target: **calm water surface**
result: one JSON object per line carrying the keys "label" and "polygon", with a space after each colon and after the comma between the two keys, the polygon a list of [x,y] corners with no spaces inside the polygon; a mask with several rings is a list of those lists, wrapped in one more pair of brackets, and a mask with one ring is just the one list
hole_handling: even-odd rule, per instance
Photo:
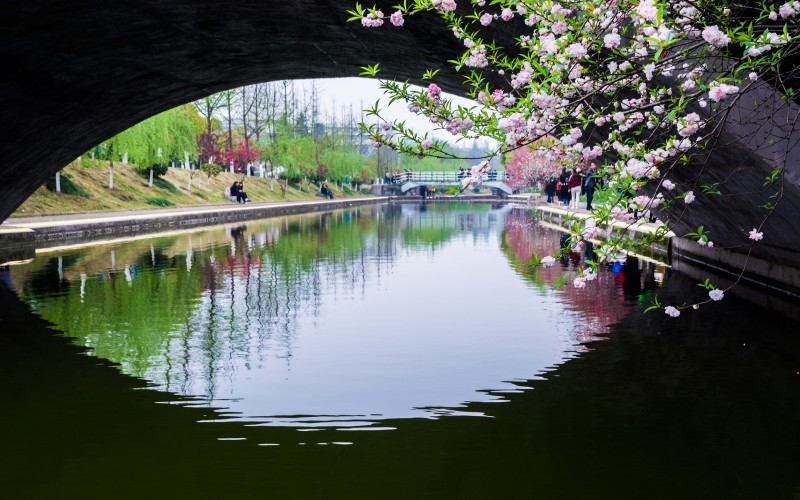
{"label": "calm water surface", "polygon": [[582,290],[550,286],[555,278],[574,271],[589,254],[571,254],[551,269],[530,268],[529,258],[558,250],[559,233],[541,226],[528,212],[504,205],[406,205],[380,206],[259,221],[129,241],[40,252],[32,262],[2,269],[0,373],[5,381],[3,483],[17,497],[478,498],[800,498],[798,446],[800,361],[797,320],[754,305],[763,295],[747,292],[671,321],[641,310],[657,295],[664,302],[702,293],[692,279],[659,263],[632,259],[603,267],[597,282]]}

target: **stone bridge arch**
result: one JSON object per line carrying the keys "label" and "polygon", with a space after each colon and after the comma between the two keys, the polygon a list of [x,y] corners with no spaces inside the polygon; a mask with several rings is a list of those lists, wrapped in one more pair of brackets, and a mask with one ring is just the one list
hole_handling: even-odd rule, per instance
{"label": "stone bridge arch", "polygon": [[[354,0],[246,0],[228,1],[184,0],[134,0],[123,2],[92,0],[29,0],[5,9],[0,22],[0,56],[4,64],[0,87],[0,220],[4,220],[48,177],[95,144],[156,113],[224,89],[270,80],[356,76],[364,65],[380,62],[385,76],[415,81],[428,68],[442,68],[436,82],[446,90],[458,92],[461,78],[442,64],[463,50],[435,16],[418,16],[401,28],[364,29],[359,23],[346,23],[346,10],[354,5]],[[746,191],[757,185],[784,157],[764,151],[774,144],[796,144],[800,136],[794,129],[799,110],[793,103],[785,107],[769,89],[761,89],[744,102],[722,142],[726,146],[702,165],[703,184],[726,180],[734,189]],[[764,229],[766,239],[754,247],[754,256],[800,268],[800,147],[791,147],[785,162],[788,174],[781,204]],[[718,246],[743,244],[742,235],[754,226],[756,198],[747,194],[728,207],[698,200],[698,209],[677,228],[679,233],[693,229],[696,221],[715,221],[711,236]],[[766,116],[774,128],[753,132],[754,126],[743,124],[755,116]],[[503,31],[505,23],[493,23],[490,29],[507,42],[512,34]],[[376,0],[387,14],[393,2]]]}
{"label": "stone bridge arch", "polygon": [[[6,10],[0,23],[0,56],[5,63],[0,85],[3,104],[0,109],[0,215],[2,221],[53,173],[93,146],[148,117],[175,106],[224,90],[252,83],[289,79],[359,76],[361,66],[381,62],[382,75],[418,81],[424,71],[460,54],[459,45],[435,16],[423,16],[399,29],[388,24],[381,29],[366,29],[358,23],[348,23],[346,10],[353,7],[356,0],[240,0],[229,2],[197,0],[139,0],[128,2],[31,0]],[[459,91],[460,76],[445,67],[436,82],[450,91]]]}

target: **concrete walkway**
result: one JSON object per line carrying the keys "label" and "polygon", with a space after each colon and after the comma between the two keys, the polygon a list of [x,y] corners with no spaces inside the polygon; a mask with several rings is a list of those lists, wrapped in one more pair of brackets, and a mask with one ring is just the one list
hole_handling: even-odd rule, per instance
{"label": "concrete walkway", "polygon": [[[590,212],[584,208],[570,208],[560,203],[546,203],[541,196],[535,194],[533,195],[512,195],[507,198],[511,200],[524,203],[535,208],[540,214],[544,220],[560,223],[567,219],[572,219],[583,220],[589,218]],[[621,231],[627,231],[634,234],[654,234],[663,224],[657,222],[652,223],[642,220],[635,222],[627,222],[612,220],[609,224],[614,230]],[[668,231],[665,236],[668,240],[676,236],[672,231]]]}
{"label": "concrete walkway", "polygon": [[388,197],[362,197],[285,202],[268,202],[244,204],[228,204],[145,210],[131,210],[32,217],[13,217],[0,224],[0,250],[34,246],[50,241],[67,241],[76,239],[154,231],[170,228],[183,228],[290,214],[329,210],[367,204],[386,202]]}

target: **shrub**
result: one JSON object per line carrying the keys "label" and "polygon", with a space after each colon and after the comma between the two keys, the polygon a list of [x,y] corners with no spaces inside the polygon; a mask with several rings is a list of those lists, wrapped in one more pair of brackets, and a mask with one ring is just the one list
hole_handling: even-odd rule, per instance
{"label": "shrub", "polygon": [[153,167],[148,166],[142,167],[136,167],[139,174],[146,178],[149,178],[150,172],[151,167],[153,169],[153,178],[159,178],[166,174],[169,168],[167,164],[155,164],[151,166]]}
{"label": "shrub", "polygon": [[146,200],[146,204],[150,205],[162,207],[166,207],[175,206],[173,202],[168,199],[161,197],[152,197]]}
{"label": "shrub", "polygon": [[167,190],[173,194],[180,194],[179,189],[170,182],[162,178],[154,178],[153,184],[157,187],[163,189]]}
{"label": "shrub", "polygon": [[[60,179],[60,185],[62,194],[74,195],[86,198],[90,197],[89,193],[73,182],[71,178],[66,174],[61,174]],[[55,175],[46,179],[45,186],[49,191],[55,192],[56,190]]]}
{"label": "shrub", "polygon": [[200,168],[207,176],[209,178],[215,177],[223,171],[223,167],[219,165],[215,164],[203,164]]}

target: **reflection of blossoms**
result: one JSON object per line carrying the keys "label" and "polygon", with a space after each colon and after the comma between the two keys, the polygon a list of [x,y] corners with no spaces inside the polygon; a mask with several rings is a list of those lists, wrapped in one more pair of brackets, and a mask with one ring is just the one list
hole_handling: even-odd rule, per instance
{"label": "reflection of blossoms", "polygon": [[681,315],[680,311],[676,308],[672,306],[667,306],[664,311],[668,316],[673,317],[677,317]]}
{"label": "reflection of blossoms", "polygon": [[550,267],[554,265],[555,261],[554,257],[550,256],[546,256],[541,259],[540,264],[544,267]]}
{"label": "reflection of blossoms", "polygon": [[721,300],[724,296],[724,294],[723,290],[719,289],[716,289],[709,291],[709,296],[712,300],[717,301]]}

